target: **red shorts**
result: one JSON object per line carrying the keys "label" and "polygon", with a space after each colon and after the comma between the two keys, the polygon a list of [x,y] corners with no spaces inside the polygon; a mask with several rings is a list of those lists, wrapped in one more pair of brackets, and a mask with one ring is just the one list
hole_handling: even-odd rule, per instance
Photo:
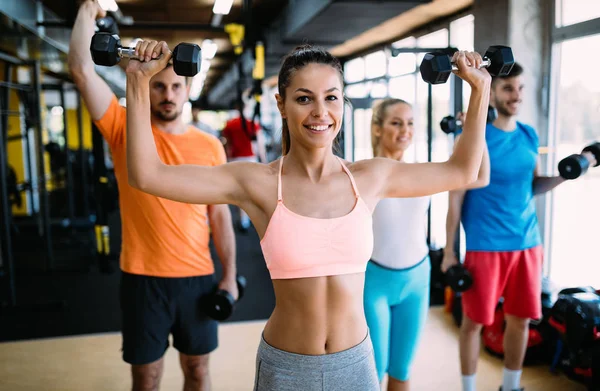
{"label": "red shorts", "polygon": [[476,323],[487,325],[493,324],[495,309],[501,296],[504,298],[503,307],[505,313],[521,318],[540,319],[542,315],[541,310],[541,288],[543,253],[542,245],[525,250],[501,252],[467,251],[464,266],[473,275],[473,286],[462,294],[462,303],[464,314]]}

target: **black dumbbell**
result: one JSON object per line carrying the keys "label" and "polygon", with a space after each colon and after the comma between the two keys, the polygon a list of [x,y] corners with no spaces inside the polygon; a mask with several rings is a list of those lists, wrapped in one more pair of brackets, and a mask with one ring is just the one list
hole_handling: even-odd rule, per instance
{"label": "black dumbbell", "polygon": [[[452,116],[445,116],[440,123],[440,126],[443,132],[447,134],[451,134],[455,133],[457,129],[461,128],[463,125],[462,121],[456,119]],[[486,119],[487,123],[492,123],[497,117],[497,111],[493,106],[488,106],[488,114]]]}
{"label": "black dumbbell", "polygon": [[473,283],[473,279],[471,274],[466,270],[462,264],[458,264],[451,267],[446,271],[445,275],[446,283],[451,287],[454,292],[462,292],[467,291],[471,287]]}
{"label": "black dumbbell", "polygon": [[[455,63],[451,62],[451,55],[447,50],[427,53],[424,57],[420,67],[420,72],[424,81],[431,84],[442,84],[446,82],[453,71],[457,71],[458,69]],[[515,62],[511,47],[496,45],[490,46],[484,55],[481,63],[480,68],[486,67],[491,76],[503,76],[509,74]]]}
{"label": "black dumbbell", "polygon": [[558,165],[560,176],[566,179],[575,179],[584,174],[585,174],[590,166],[595,167],[600,165],[600,142],[596,142],[584,148],[581,154],[573,154],[561,160]]}
{"label": "black dumbbell", "polygon": [[[120,38],[116,35],[112,35],[108,33],[96,33],[92,38],[90,48],[93,60],[95,64],[103,66],[113,66],[120,62],[121,58],[136,58],[135,54],[135,48],[121,46]],[[201,62],[201,50],[199,46],[195,44],[185,43],[180,43],[173,49],[172,62],[175,73],[181,76],[192,77],[199,73]]]}
{"label": "black dumbbell", "polygon": [[96,31],[100,32],[119,35],[119,32],[118,25],[114,18],[110,17],[111,16],[107,16],[96,20],[96,26],[98,30]]}
{"label": "black dumbbell", "polygon": [[234,306],[243,296],[247,283],[245,276],[238,275],[236,279],[238,290],[238,298],[236,302],[230,292],[222,289],[218,289],[213,293],[202,299],[202,309],[208,316],[216,320],[223,321],[230,317],[233,311]]}

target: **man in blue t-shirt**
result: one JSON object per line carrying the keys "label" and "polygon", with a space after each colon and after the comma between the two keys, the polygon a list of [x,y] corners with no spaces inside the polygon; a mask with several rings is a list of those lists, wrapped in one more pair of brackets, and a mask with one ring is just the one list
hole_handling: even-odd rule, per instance
{"label": "man in blue t-shirt", "polygon": [[558,176],[554,177],[541,176],[538,155],[539,139],[534,129],[516,120],[524,88],[522,78],[523,68],[516,63],[509,75],[492,79],[490,103],[498,112],[497,119],[486,127],[486,138],[490,162],[490,181],[488,186],[472,190],[451,192],[447,223],[447,243],[442,268],[443,272],[458,261],[453,249],[455,233],[461,220],[466,234],[466,254],[464,266],[473,276],[473,286],[462,294],[463,316],[460,333],[460,353],[463,391],[475,391],[475,375],[480,348],[480,336],[483,325],[489,325],[493,322],[495,309],[500,297],[504,298],[503,306],[506,320],[504,343],[505,362],[502,391],[519,391],[522,367],[528,340],[528,320],[541,318],[541,287],[543,254],[542,243],[537,220],[534,196],[548,192],[566,180]]}

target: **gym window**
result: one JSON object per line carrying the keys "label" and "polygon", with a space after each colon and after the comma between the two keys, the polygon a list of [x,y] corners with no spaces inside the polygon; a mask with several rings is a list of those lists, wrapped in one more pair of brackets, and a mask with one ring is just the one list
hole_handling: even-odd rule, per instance
{"label": "gym window", "polygon": [[596,18],[600,18],[600,2],[587,0],[555,0],[555,23],[556,27],[562,27],[571,25],[591,20]]}
{"label": "gym window", "polygon": [[[600,169],[591,167],[587,173],[575,180],[564,183],[549,194],[550,228],[546,235],[547,272],[551,280],[561,286],[600,286],[600,265],[597,261],[597,250],[598,230],[596,222],[600,220],[600,205],[597,198],[600,193]],[[581,53],[589,53],[589,48],[600,47],[600,27],[596,34],[579,37],[553,43],[551,99],[549,141],[549,166],[554,172],[550,175],[558,175],[557,165],[561,159],[574,153],[579,153],[583,147],[599,140],[600,108],[600,80],[581,70]],[[600,3],[597,7],[587,2],[586,7],[579,8],[593,13],[594,6],[600,10]],[[595,63],[600,60],[600,56],[592,56],[586,60]]]}

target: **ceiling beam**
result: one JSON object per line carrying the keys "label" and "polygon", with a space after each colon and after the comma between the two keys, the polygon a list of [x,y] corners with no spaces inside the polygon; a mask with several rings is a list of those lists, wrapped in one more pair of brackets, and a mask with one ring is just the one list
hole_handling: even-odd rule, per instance
{"label": "ceiling beam", "polygon": [[181,22],[167,22],[145,21],[136,21],[132,24],[119,24],[119,29],[124,31],[139,30],[149,30],[194,31],[219,32],[225,33],[225,30],[223,26],[214,26],[210,24],[205,24]]}

